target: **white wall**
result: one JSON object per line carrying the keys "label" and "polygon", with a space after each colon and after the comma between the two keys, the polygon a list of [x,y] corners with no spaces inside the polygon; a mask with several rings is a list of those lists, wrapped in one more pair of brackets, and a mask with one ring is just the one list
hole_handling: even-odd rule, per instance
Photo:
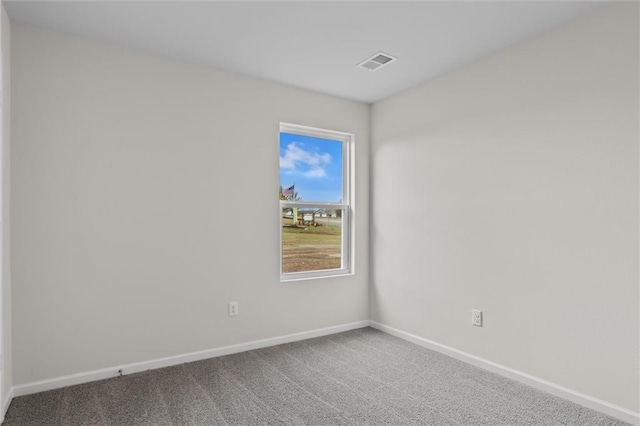
{"label": "white wall", "polygon": [[3,4],[1,8],[0,34],[3,59],[2,69],[3,83],[3,107],[2,176],[2,217],[3,221],[2,230],[2,287],[2,297],[3,341],[4,347],[2,351],[4,357],[2,366],[3,374],[3,399],[8,396],[12,386],[12,348],[11,343],[12,335],[11,331],[12,323],[11,296],[11,262],[10,243],[11,239],[10,224],[10,172],[11,100],[10,74],[11,50],[10,31],[11,25]]}
{"label": "white wall", "polygon": [[[638,412],[639,343],[638,240],[638,91],[638,4],[616,4],[531,41],[513,47],[374,105],[372,111],[372,318],[376,321],[533,375]],[[472,307],[484,310],[484,328],[473,327],[470,322]]]}
{"label": "white wall", "polygon": [[[164,59],[93,41],[16,24],[12,28],[13,142],[12,146],[13,320],[14,385],[86,371],[368,319],[368,150],[369,106],[301,90]],[[279,282],[278,173],[278,134],[280,121],[356,133],[356,275],[292,283]],[[227,317],[227,301],[239,300],[240,316]]]}

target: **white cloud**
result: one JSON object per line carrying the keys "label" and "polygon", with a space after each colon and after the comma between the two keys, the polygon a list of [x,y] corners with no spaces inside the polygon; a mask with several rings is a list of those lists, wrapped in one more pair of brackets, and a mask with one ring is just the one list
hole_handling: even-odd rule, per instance
{"label": "white cloud", "polygon": [[306,177],[313,178],[319,178],[326,177],[326,170],[320,167],[316,168],[312,169],[302,174]]}
{"label": "white cloud", "polygon": [[283,169],[289,169],[297,171],[310,178],[321,178],[326,176],[326,172],[323,166],[329,164],[331,161],[331,155],[327,153],[322,153],[312,152],[304,150],[302,146],[295,142],[291,142],[287,147],[284,156],[280,156],[280,167]]}

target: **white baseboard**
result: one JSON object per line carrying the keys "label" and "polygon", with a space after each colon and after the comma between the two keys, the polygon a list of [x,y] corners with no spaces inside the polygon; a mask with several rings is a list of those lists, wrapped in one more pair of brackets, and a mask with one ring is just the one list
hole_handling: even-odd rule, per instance
{"label": "white baseboard", "polygon": [[14,395],[14,390],[12,387],[7,394],[4,401],[3,401],[1,421],[4,421],[5,416]]}
{"label": "white baseboard", "polygon": [[[12,388],[12,396],[16,397],[59,388],[115,377],[119,376],[119,369],[124,374],[129,374],[176,365],[226,355],[277,345],[297,341],[313,338],[365,327],[369,326],[369,320],[357,322],[270,338],[195,352],[152,360],[100,369],[19,385]],[[9,403],[5,403],[7,408]]]}
{"label": "white baseboard", "polygon": [[530,386],[556,396],[560,397],[634,425],[640,425],[640,413],[604,401],[520,371],[493,362],[435,342],[374,321],[370,321],[370,326],[376,329],[454,358]]}

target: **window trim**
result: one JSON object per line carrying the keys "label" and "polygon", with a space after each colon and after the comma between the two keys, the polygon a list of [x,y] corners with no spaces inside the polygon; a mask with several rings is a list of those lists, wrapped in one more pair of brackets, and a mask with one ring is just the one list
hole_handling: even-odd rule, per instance
{"label": "window trim", "polygon": [[[349,275],[353,275],[354,271],[354,243],[354,237],[353,232],[354,228],[353,205],[352,195],[353,191],[353,173],[354,167],[353,160],[354,134],[293,124],[287,123],[280,123],[278,141],[281,133],[288,133],[338,141],[342,142],[342,173],[343,197],[342,202],[333,203],[329,202],[321,202],[299,201],[279,200],[279,258],[280,278],[281,282],[297,281],[304,280]],[[282,229],[283,224],[282,209],[287,207],[333,209],[339,209],[343,211],[342,224],[342,236],[341,247],[342,253],[340,269],[332,269],[283,273],[283,252]]]}

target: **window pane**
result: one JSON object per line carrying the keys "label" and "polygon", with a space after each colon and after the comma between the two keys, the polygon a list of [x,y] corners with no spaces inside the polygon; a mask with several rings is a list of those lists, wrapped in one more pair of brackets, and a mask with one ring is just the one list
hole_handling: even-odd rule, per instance
{"label": "window pane", "polygon": [[282,208],[282,273],[303,272],[333,269],[340,269],[342,265],[342,225],[343,209],[338,209]]}
{"label": "window pane", "polygon": [[280,199],[293,201],[330,202],[338,203],[343,201],[343,143],[340,141],[280,132]]}

